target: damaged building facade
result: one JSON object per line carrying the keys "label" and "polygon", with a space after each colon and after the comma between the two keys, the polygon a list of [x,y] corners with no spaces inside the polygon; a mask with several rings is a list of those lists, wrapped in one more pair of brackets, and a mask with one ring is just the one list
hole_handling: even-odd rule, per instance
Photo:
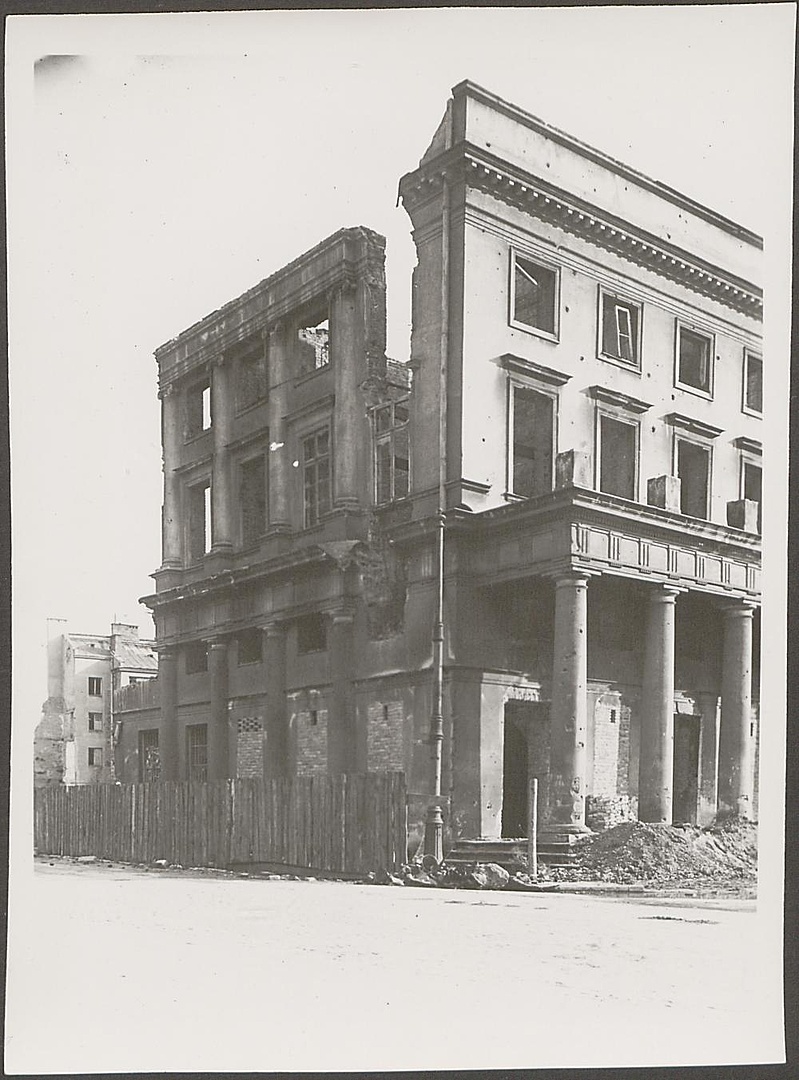
{"label": "damaged building facade", "polygon": [[401,179],[400,192],[416,244],[410,362],[402,365],[385,357],[384,240],[365,228],[345,229],[158,350],[164,458],[163,559],[151,597],[159,654],[159,702],[125,713],[121,735],[128,780],[143,779],[144,749],[157,744],[162,778],[195,778],[402,769],[407,775],[411,832],[419,833],[433,789],[430,730],[433,707],[438,523],[444,510],[442,804],[449,838],[519,836],[526,830],[528,778],[539,780],[539,822],[553,834],[629,820],[709,822],[719,810],[757,817],[762,370],[760,237],[467,82],[458,85],[420,166]]}

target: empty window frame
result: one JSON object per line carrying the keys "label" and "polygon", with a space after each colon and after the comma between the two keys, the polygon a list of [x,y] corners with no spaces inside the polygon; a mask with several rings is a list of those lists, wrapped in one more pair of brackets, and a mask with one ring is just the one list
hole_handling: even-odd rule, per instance
{"label": "empty window frame", "polygon": [[508,474],[509,492],[522,497],[532,497],[549,492],[553,489],[553,472],[555,449],[555,398],[530,387],[509,382],[509,451]]}
{"label": "empty window frame", "polygon": [[713,336],[677,322],[676,335],[676,361],[675,382],[677,386],[711,398],[713,393],[713,364],[714,342]]}
{"label": "empty window frame", "polygon": [[98,677],[88,677],[88,692],[89,696],[102,696],[102,678]]}
{"label": "empty window frame", "polygon": [[206,479],[187,488],[187,547],[188,561],[193,562],[200,560],[210,550],[211,542],[211,490],[210,481]]}
{"label": "empty window frame", "polygon": [[743,456],[741,466],[740,498],[754,501],[758,504],[757,523],[757,530],[759,534],[762,529],[762,465]]}
{"label": "empty window frame", "polygon": [[88,712],[88,731],[93,732],[101,732],[103,729],[103,714],[95,712]]}
{"label": "empty window frame", "polygon": [[597,420],[596,456],[598,464],[597,484],[600,492],[634,501],[638,498],[638,453],[640,429],[639,423],[598,411]]}
{"label": "empty window frame", "polygon": [[103,752],[102,748],[96,747],[88,747],[88,765],[92,767],[101,767],[103,763]]}
{"label": "empty window frame", "polygon": [[302,654],[327,650],[327,623],[325,617],[319,614],[314,613],[299,617],[296,622],[297,634],[297,652]]}
{"label": "empty window frame", "polygon": [[266,531],[267,519],[266,467],[264,455],[242,462],[239,467],[239,500],[241,520],[241,538],[244,545],[254,543]]}
{"label": "empty window frame", "polygon": [[641,369],[641,338],[642,312],[641,305],[619,297],[600,288],[599,352],[602,359],[609,359],[634,369]]}
{"label": "empty window frame", "polygon": [[712,448],[676,435],[675,440],[675,473],[681,481],[681,513],[690,517],[707,520],[710,513],[710,491]]}
{"label": "empty window frame", "polygon": [[208,379],[187,388],[185,400],[185,436],[187,440],[196,437],[211,428],[211,390],[210,383]]}
{"label": "empty window frame", "polygon": [[554,338],[558,331],[559,274],[555,267],[515,252],[511,253],[510,320],[512,325],[544,334]]}
{"label": "empty window frame", "polygon": [[330,326],[329,317],[325,317],[302,325],[297,329],[298,353],[298,374],[307,375],[327,367],[330,362]]}
{"label": "empty window frame", "polygon": [[747,349],[744,351],[743,374],[743,411],[751,414],[762,415],[763,407],[762,403],[763,389],[762,385],[763,375],[762,356]]}
{"label": "empty window frame", "polygon": [[256,347],[242,355],[236,362],[235,368],[236,374],[236,405],[238,410],[242,411],[265,399],[267,395],[267,369],[266,346],[260,342]]}
{"label": "empty window frame", "polygon": [[262,650],[263,634],[260,629],[252,628],[240,632],[237,636],[237,661],[239,666],[249,664],[262,663]]}
{"label": "empty window frame", "polygon": [[194,724],[186,727],[187,778],[191,781],[206,782],[208,774],[207,724]]}
{"label": "empty window frame", "polygon": [[207,671],[208,664],[207,659],[207,646],[205,642],[201,641],[187,643],[184,649],[184,668],[187,675],[200,673]]}
{"label": "empty window frame", "polygon": [[157,729],[149,729],[138,732],[138,750],[139,782],[143,783],[157,781],[160,777],[160,758],[159,733]]}
{"label": "empty window frame", "polygon": [[327,426],[310,434],[302,439],[302,480],[303,484],[304,526],[309,527],[317,525],[322,517],[331,510],[331,463],[330,432]]}
{"label": "empty window frame", "polygon": [[373,426],[375,502],[379,505],[407,496],[409,492],[410,451],[409,446],[409,410],[407,400],[380,405],[372,410],[372,422]]}

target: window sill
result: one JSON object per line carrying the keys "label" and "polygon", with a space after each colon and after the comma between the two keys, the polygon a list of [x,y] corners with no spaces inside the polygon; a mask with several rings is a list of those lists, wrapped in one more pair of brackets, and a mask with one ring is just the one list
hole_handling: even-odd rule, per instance
{"label": "window sill", "polygon": [[237,418],[255,410],[259,407],[268,404],[268,395],[265,395],[250,403],[236,406],[235,415]]}
{"label": "window sill", "polygon": [[763,418],[763,414],[762,410],[759,411],[746,406],[747,405],[743,405],[741,410],[743,414],[762,420]]}
{"label": "window sill", "polygon": [[522,331],[553,343],[559,343],[559,338],[558,332],[552,332],[539,328],[511,319],[510,318],[509,324],[512,329]]}
{"label": "window sill", "polygon": [[207,435],[211,433],[213,427],[208,427],[200,431],[184,437],[184,444],[187,445],[198,441]]}
{"label": "window sill", "polygon": [[673,386],[677,389],[701,398],[712,401],[713,399],[713,394],[712,390],[708,391],[682,383],[676,380]]}
{"label": "window sill", "polygon": [[331,370],[332,365],[329,361],[328,363],[311,371],[297,376],[294,380],[294,386],[295,388],[306,383],[320,375]]}
{"label": "window sill", "polygon": [[642,367],[640,362],[631,362],[618,357],[600,352],[596,355],[600,361],[612,364],[635,375],[640,378],[642,375]]}

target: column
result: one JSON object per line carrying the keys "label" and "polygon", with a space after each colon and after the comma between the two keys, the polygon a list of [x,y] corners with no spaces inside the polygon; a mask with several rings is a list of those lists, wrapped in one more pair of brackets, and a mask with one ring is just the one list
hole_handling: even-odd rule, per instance
{"label": "column", "polygon": [[669,586],[656,586],[649,592],[644,657],[639,775],[639,821],[672,823],[674,727],[675,651],[675,601],[679,590]]}
{"label": "column", "polygon": [[576,830],[585,830],[585,794],[587,715],[587,576],[578,572],[568,572],[555,580],[554,659],[551,701],[551,748],[550,753],[551,785],[547,825]]}
{"label": "column", "polygon": [[264,775],[268,777],[289,777],[293,772],[290,754],[288,720],[286,701],[286,632],[283,624],[275,622],[267,625],[265,629],[266,711],[266,730]]}
{"label": "column", "polygon": [[230,774],[229,767],[229,736],[228,647],[225,641],[215,640],[209,643],[208,652],[208,665],[211,682],[211,714],[208,729],[208,778],[212,780],[228,778]]}
{"label": "column", "polygon": [[330,636],[330,669],[333,686],[332,714],[329,721],[328,736],[328,769],[330,773],[353,772],[357,769],[356,725],[353,680],[354,654],[354,618],[352,613],[340,612],[333,615]]}
{"label": "column", "polygon": [[359,386],[367,374],[359,361],[364,351],[363,333],[359,333],[358,308],[359,310],[357,287],[345,285],[335,290],[330,301],[331,361],[335,382],[336,407],[333,456],[334,466],[334,505],[338,507],[355,507],[359,506],[358,463],[358,450],[364,441],[359,430],[366,423],[364,402]]}
{"label": "column", "polygon": [[294,470],[291,464],[290,448],[287,444],[287,433],[285,419],[288,409],[287,391],[291,377],[291,352],[285,324],[278,322],[268,331],[268,367],[269,389],[268,405],[270,445],[268,461],[268,472],[269,530],[284,530],[290,528],[290,487]]}
{"label": "column", "polygon": [[160,779],[173,781],[179,779],[178,730],[178,694],[177,649],[159,649],[158,679],[160,694],[160,712],[161,716],[159,734]]}
{"label": "column", "polygon": [[754,739],[751,731],[752,629],[754,606],[742,600],[724,608],[720,746],[719,744],[719,810],[735,814],[751,820],[753,816],[754,771]]}
{"label": "column", "polygon": [[180,486],[178,477],[175,471],[179,463],[182,432],[180,402],[180,396],[173,385],[169,385],[160,390],[161,406],[161,424],[163,480],[162,535],[162,568],[179,568],[182,564],[182,557],[179,514]]}
{"label": "column", "polygon": [[229,454],[230,430],[232,418],[232,404],[230,398],[229,369],[221,356],[213,361],[211,390],[213,447],[212,497],[212,552],[231,550],[232,525],[231,516],[232,509]]}

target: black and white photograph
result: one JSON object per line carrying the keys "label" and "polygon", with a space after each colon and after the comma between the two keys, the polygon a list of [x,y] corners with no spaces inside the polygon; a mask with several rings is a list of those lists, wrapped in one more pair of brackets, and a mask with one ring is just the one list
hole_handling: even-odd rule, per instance
{"label": "black and white photograph", "polygon": [[9,891],[4,1053],[6,1075],[555,1070],[764,1065],[785,1063],[784,909],[788,478],[795,5],[780,3],[597,7],[403,8],[13,15],[6,19],[6,190],[12,549],[12,682]]}

